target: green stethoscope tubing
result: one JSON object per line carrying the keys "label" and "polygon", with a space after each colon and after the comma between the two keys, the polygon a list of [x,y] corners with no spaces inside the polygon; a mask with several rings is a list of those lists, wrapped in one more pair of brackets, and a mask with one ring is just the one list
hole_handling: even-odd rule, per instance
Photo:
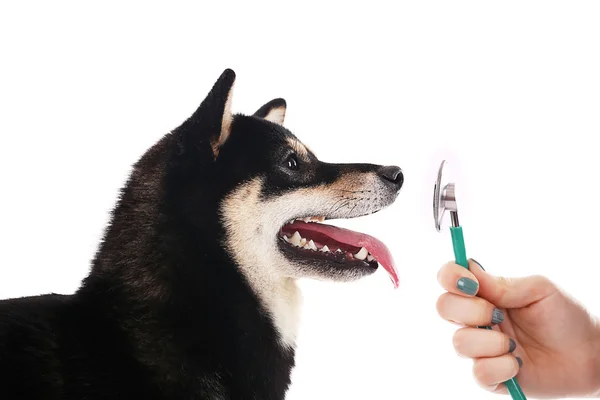
{"label": "green stethoscope tubing", "polygon": [[[451,234],[455,258],[455,262],[465,268],[469,270],[468,263],[468,259],[467,259],[463,233],[461,225],[456,227],[450,227]],[[514,377],[504,383],[513,400],[526,400],[526,397],[515,377]],[[492,329],[490,326],[486,326],[482,329]]]}

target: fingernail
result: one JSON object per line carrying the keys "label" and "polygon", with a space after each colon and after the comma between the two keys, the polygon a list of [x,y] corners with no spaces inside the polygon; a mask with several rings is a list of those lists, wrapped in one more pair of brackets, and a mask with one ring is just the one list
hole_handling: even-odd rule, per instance
{"label": "fingernail", "polygon": [[500,324],[504,319],[504,313],[500,310],[496,308],[496,309],[493,310],[492,320],[491,321],[493,325]]}
{"label": "fingernail", "polygon": [[457,288],[462,292],[466,294],[471,296],[476,294],[478,289],[478,283],[470,279],[471,278],[461,277],[457,282]]}
{"label": "fingernail", "polygon": [[517,346],[515,341],[511,338],[509,340],[509,353],[513,353]]}
{"label": "fingernail", "polygon": [[522,368],[523,362],[521,358],[520,357],[516,357],[517,363],[518,361],[519,368]]}
{"label": "fingernail", "polygon": [[477,261],[475,259],[471,258],[471,260],[477,264],[484,272],[485,270],[481,264]]}

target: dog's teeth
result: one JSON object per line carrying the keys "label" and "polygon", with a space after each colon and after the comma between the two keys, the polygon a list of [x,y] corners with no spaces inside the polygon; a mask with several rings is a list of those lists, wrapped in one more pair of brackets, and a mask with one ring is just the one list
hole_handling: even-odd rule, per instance
{"label": "dog's teeth", "polygon": [[311,219],[311,217],[306,217],[302,219],[304,222],[308,223]]}
{"label": "dog's teeth", "polygon": [[309,248],[312,250],[317,250],[317,248],[313,240],[310,240],[308,243]]}
{"label": "dog's teeth", "polygon": [[304,247],[307,243],[307,240],[305,238],[301,238],[299,245],[300,243],[300,247]]}
{"label": "dog's teeth", "polygon": [[326,219],[324,218],[326,217],[321,216],[314,218],[317,220],[315,221],[322,222]]}
{"label": "dog's teeth", "polygon": [[308,243],[303,246],[303,248],[307,250],[310,250],[311,249]]}
{"label": "dog's teeth", "polygon": [[371,262],[375,260],[373,256],[370,254],[367,255],[367,259],[370,263]]}
{"label": "dog's teeth", "polygon": [[296,231],[290,239],[290,241],[293,245],[298,246],[300,246],[301,238],[301,237],[298,231]]}
{"label": "dog's teeth", "polygon": [[364,260],[367,256],[369,254],[367,249],[363,247],[362,247],[358,253],[354,254],[354,257],[360,260]]}
{"label": "dog's teeth", "polygon": [[336,251],[338,253],[342,253],[343,251],[342,250],[338,248]]}
{"label": "dog's teeth", "polygon": [[290,241],[288,237],[289,236],[284,235],[283,238],[285,241],[289,243]]}
{"label": "dog's teeth", "polygon": [[323,246],[320,250],[322,252],[330,252],[330,251],[327,245]]}

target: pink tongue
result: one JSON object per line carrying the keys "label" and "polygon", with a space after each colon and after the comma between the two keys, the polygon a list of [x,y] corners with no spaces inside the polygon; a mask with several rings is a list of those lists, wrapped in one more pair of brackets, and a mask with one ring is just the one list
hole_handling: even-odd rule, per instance
{"label": "pink tongue", "polygon": [[329,237],[335,241],[360,248],[364,246],[388,273],[394,285],[394,288],[398,288],[399,284],[398,272],[395,265],[391,253],[385,244],[379,240],[369,235],[334,226],[318,223],[306,223],[297,221],[287,227],[292,228],[296,224],[304,231],[311,231],[318,232]]}

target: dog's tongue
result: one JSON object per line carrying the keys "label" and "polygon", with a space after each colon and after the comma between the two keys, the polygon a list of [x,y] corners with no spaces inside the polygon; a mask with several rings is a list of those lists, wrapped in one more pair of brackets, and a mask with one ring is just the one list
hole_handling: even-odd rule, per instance
{"label": "dog's tongue", "polygon": [[369,235],[342,228],[320,223],[306,223],[301,225],[303,230],[309,230],[317,232],[327,236],[336,241],[342,243],[360,248],[365,247],[371,254],[388,273],[396,289],[399,285],[399,276],[391,253],[385,244],[376,238]]}

